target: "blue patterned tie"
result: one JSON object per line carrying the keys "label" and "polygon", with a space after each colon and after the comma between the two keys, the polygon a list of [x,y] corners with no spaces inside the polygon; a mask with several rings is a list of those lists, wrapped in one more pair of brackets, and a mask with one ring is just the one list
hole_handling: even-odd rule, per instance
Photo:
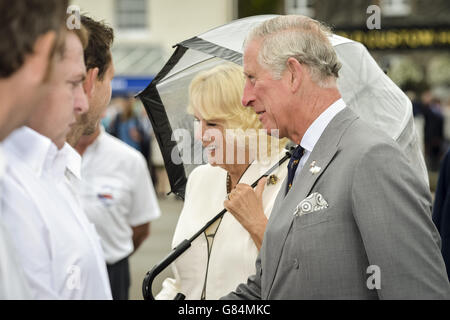
{"label": "blue patterned tie", "polygon": [[304,153],[304,150],[299,144],[295,149],[289,162],[288,167],[288,180],[287,182],[286,195],[292,187],[293,179],[294,179],[296,170],[301,159]]}

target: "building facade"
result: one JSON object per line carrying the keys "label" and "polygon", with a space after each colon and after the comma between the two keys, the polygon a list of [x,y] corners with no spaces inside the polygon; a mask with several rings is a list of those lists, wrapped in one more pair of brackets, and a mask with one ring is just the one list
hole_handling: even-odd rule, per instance
{"label": "building facade", "polygon": [[230,22],[237,16],[236,1],[232,0],[191,0],[187,1],[171,0],[72,0],[70,4],[78,6],[82,14],[86,14],[94,19],[103,20],[115,30],[115,40],[113,48],[113,55],[117,76],[113,84],[114,93],[119,93],[127,91],[135,92],[142,89],[142,85],[150,81],[158,72],[173,52],[173,46],[182,41],[218,26]]}

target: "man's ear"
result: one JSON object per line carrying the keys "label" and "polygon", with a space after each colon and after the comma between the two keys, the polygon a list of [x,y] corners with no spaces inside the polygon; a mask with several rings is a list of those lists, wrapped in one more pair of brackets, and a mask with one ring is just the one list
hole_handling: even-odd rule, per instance
{"label": "man's ear", "polygon": [[50,31],[38,37],[33,47],[33,51],[31,54],[27,55],[24,62],[24,66],[28,69],[28,76],[32,78],[34,83],[42,83],[47,74],[49,67],[52,62],[50,61],[50,57],[56,38],[56,34],[54,31]]}
{"label": "man's ear", "polygon": [[99,71],[99,68],[95,67],[96,68],[92,68],[87,71],[86,78],[83,84],[83,87],[86,94],[88,98],[91,98],[94,92],[95,88],[95,84],[97,80]]}
{"label": "man's ear", "polygon": [[304,75],[303,72],[303,67],[298,60],[292,57],[290,57],[287,61],[287,70],[289,73],[289,79],[292,92],[297,92],[302,82],[302,79]]}

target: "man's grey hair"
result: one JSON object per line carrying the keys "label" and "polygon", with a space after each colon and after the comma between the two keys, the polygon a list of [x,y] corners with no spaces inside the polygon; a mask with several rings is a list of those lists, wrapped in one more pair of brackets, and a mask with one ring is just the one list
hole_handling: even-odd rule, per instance
{"label": "man's grey hair", "polygon": [[254,28],[248,35],[244,44],[244,48],[250,41],[262,39],[258,57],[258,63],[270,70],[275,79],[279,79],[287,66],[287,60],[291,57],[295,58],[302,64],[308,66],[313,81],[322,87],[334,86],[335,81],[330,82],[330,80],[338,78],[338,73],[342,65],[338,60],[336,53],[328,38],[332,34],[330,29],[323,24],[315,20],[305,16],[297,15],[286,15],[277,17],[266,21]]}

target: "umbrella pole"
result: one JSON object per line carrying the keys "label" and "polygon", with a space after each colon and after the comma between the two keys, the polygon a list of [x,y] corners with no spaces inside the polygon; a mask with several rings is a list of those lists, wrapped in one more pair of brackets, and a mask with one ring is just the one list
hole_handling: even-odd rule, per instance
{"label": "umbrella pole", "polygon": [[[188,240],[182,241],[179,245],[175,247],[169,255],[158,264],[153,267],[146,275],[143,281],[142,290],[144,300],[155,300],[152,291],[152,284],[155,277],[159,274],[166,268],[183,253],[190,248],[192,242],[202,234],[209,227],[216,221],[224,215],[228,211],[224,209],[215,216],[215,217],[205,224],[206,225]],[[280,166],[288,159],[292,156],[293,148],[285,153],[287,154],[281,159],[271,168],[263,175],[254,182],[250,187],[255,188],[260,180],[265,177],[269,176],[272,172]],[[178,293],[174,299],[175,300],[184,300],[185,296],[181,293]]]}

